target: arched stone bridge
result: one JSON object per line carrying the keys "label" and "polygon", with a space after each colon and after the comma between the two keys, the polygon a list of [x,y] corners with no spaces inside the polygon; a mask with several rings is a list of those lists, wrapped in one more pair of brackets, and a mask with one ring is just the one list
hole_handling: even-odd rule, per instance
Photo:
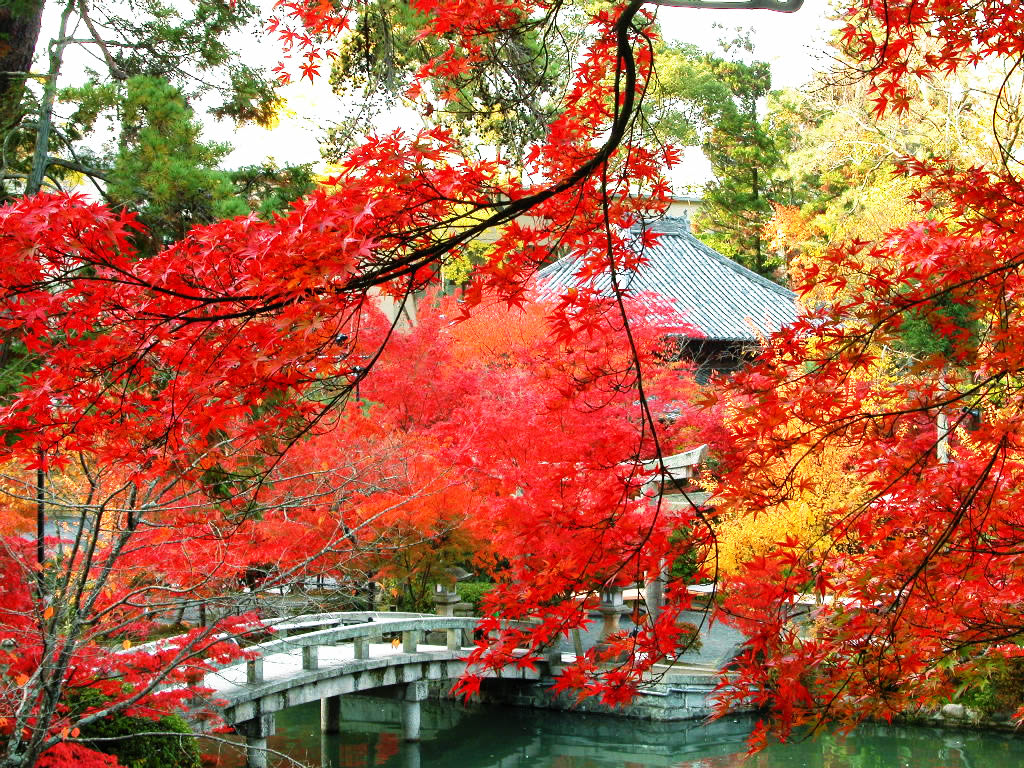
{"label": "arched stone bridge", "polygon": [[[209,673],[201,684],[213,690],[212,699],[223,701],[222,712],[224,719],[246,738],[248,766],[262,768],[267,764],[267,738],[274,731],[274,714],[282,709],[318,700],[321,704],[321,721],[324,732],[336,732],[339,726],[340,695],[396,686],[403,703],[403,735],[409,740],[419,739],[420,703],[427,696],[427,681],[458,679],[466,670],[465,660],[478,619],[417,614],[381,613],[325,613],[274,624],[275,639],[246,648],[259,656]],[[512,668],[501,677],[538,680],[545,669]],[[425,633],[442,633],[446,639],[444,645],[423,643]]]}

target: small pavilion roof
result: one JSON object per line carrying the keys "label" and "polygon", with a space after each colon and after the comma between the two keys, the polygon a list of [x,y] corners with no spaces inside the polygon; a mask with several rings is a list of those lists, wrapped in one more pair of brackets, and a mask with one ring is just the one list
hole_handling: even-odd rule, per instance
{"label": "small pavilion roof", "polygon": [[[625,280],[629,290],[656,319],[680,326],[680,336],[716,341],[752,342],[794,321],[798,313],[796,297],[793,292],[736,263],[701,242],[691,233],[686,219],[667,218],[653,224],[652,229],[659,233],[659,244],[646,250],[647,263]],[[565,257],[543,268],[536,274],[541,294],[560,293],[579,284],[576,274],[579,258]],[[610,275],[604,274],[597,277],[594,287],[600,291],[610,286]]]}

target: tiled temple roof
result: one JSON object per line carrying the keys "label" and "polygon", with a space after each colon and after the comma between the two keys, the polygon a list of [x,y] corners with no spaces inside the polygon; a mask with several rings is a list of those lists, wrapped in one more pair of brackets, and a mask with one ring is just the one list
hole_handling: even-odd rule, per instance
{"label": "tiled temple roof", "polygon": [[[647,263],[626,281],[630,291],[657,318],[690,330],[681,330],[680,335],[719,341],[753,341],[795,320],[798,312],[795,294],[731,260],[700,242],[690,231],[686,219],[664,219],[654,224],[653,229],[660,233],[658,245],[646,250]],[[542,294],[561,292],[577,283],[575,273],[578,259],[566,257],[544,268],[537,275],[539,288]],[[606,289],[610,283],[609,275],[601,275],[596,280],[595,289]]]}

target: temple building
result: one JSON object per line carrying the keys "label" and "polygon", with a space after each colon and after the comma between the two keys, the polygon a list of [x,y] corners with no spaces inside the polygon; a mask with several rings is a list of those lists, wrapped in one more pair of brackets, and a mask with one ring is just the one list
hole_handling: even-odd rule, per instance
{"label": "temple building", "polygon": [[[653,317],[678,330],[670,335],[679,343],[679,356],[693,359],[698,365],[699,376],[704,379],[713,371],[735,370],[758,349],[764,337],[795,320],[799,311],[795,293],[733,261],[704,244],[692,234],[687,218],[666,218],[651,225],[660,236],[658,244],[646,250],[647,263],[639,270],[622,278],[630,293]],[[536,276],[541,294],[561,293],[575,285],[578,259],[567,256],[543,268]],[[610,275],[597,277],[595,287],[600,289],[610,287]]]}

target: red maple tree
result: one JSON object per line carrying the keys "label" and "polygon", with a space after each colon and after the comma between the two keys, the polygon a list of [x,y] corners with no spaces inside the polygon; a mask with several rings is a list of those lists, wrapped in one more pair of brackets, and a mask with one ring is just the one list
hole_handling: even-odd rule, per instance
{"label": "red maple tree", "polygon": [[[0,328],[22,340],[39,363],[1,410],[4,461],[35,477],[20,495],[36,502],[38,529],[33,547],[14,541],[5,549],[5,589],[12,597],[3,628],[5,642],[32,652],[5,655],[3,727],[7,762],[30,765],[45,754],[57,760],[74,729],[114,712],[153,715],[192,695],[179,686],[238,648],[221,638],[247,633],[252,617],[233,617],[154,647],[122,648],[183,596],[203,600],[233,585],[256,564],[272,563],[279,574],[305,568],[317,552],[351,551],[365,520],[319,525],[341,467],[307,470],[294,463],[302,442],[324,432],[371,367],[389,333],[370,317],[371,291],[403,298],[434,281],[441,263],[487,229],[503,226],[474,290],[493,290],[508,301],[521,301],[529,275],[557,247],[584,254],[588,264],[635,265],[639,257],[623,233],[642,210],[659,210],[665,197],[653,151],[638,142],[627,152],[618,148],[635,118],[635,98],[650,70],[651,19],[635,4],[595,15],[593,33],[561,115],[529,161],[538,185],[519,182],[504,159],[481,163],[441,128],[369,138],[351,152],[333,181],[274,220],[235,219],[192,230],[186,238],[144,259],[132,244],[139,227],[131,214],[112,212],[77,195],[40,194],[0,209]],[[460,34],[466,51],[492,28],[519,23],[533,8],[438,5],[431,24]],[[99,687],[106,702],[81,712],[68,708],[68,693],[81,686]],[[586,304],[567,301],[560,312],[563,337],[571,322],[599,322]],[[558,243],[516,218],[527,210],[560,224]],[[451,50],[436,60],[430,75],[457,74],[466,59]],[[69,535],[47,539],[45,525],[55,515],[70,518]],[[59,473],[77,476],[68,492],[55,497],[51,479]],[[342,428],[372,433],[372,424],[347,416]],[[356,480],[377,482],[373,467],[355,467]],[[355,491],[344,503],[358,511],[369,508]],[[339,13],[324,3],[317,14]],[[384,522],[371,507],[368,519]]]}
{"label": "red maple tree", "polygon": [[[0,208],[0,330],[22,337],[40,364],[0,412],[5,439],[0,458],[42,478],[37,508],[47,512],[46,473],[77,472],[73,539],[7,543],[3,559],[4,639],[34,639],[18,656],[2,650],[7,765],[77,760],[72,729],[109,711],[159,713],[185,693],[164,683],[186,682],[216,658],[239,652],[218,634],[247,632],[247,616],[196,631],[156,649],[117,648],[116,641],[145,624],[171,591],[221,590],[257,560],[302,569],[303,559],[269,531],[280,530],[318,551],[344,550],[367,520],[380,520],[382,496],[334,486],[347,469],[404,502],[437,479],[417,466],[393,486],[380,479],[378,453],[355,454],[351,464],[303,467],[301,446],[338,428],[356,445],[372,443],[378,424],[339,410],[355,392],[400,403],[390,426],[416,447],[461,463],[493,500],[471,514],[509,564],[484,628],[500,634],[473,657],[481,664],[503,665],[516,645],[540,647],[581,619],[575,592],[643,577],[679,552],[677,529],[691,530],[691,543],[713,552],[713,529],[699,510],[670,515],[644,493],[643,461],[666,452],[650,338],[625,322],[629,295],[620,278],[644,262],[630,227],[665,208],[668,187],[660,173],[676,155],[644,137],[636,110],[653,67],[653,17],[637,0],[597,9],[557,116],[527,156],[525,176],[503,158],[483,162],[442,128],[370,137],[350,152],[333,182],[274,220],[238,219],[203,227],[146,259],[133,249],[136,221],[75,196],[43,194]],[[861,506],[834,513],[835,547],[812,556],[786,542],[735,580],[728,605],[753,638],[732,688],[734,702],[753,696],[780,711],[783,730],[812,716],[886,715],[946,694],[964,669],[1020,652],[1019,375],[1020,185],[1013,169],[957,169],[914,161],[906,166],[952,202],[948,220],[912,226],[875,245],[853,243],[810,279],[836,281],[870,249],[875,270],[858,302],[818,308],[770,343],[756,366],[738,378],[735,400],[750,418],[737,421],[740,466],[726,479],[722,495],[754,511],[792,490],[766,465],[836,441],[860,449],[848,470],[870,490]],[[490,229],[494,243],[465,296],[471,306],[487,295],[521,305],[536,267],[565,252],[580,257],[579,279],[611,273],[611,291],[571,290],[550,310],[559,357],[542,350],[514,371],[486,356],[473,374],[506,404],[504,422],[464,379],[447,391],[463,410],[459,429],[416,401],[395,375],[368,376],[395,332],[370,316],[372,291],[402,300],[436,280],[442,264]],[[875,77],[879,109],[902,108],[907,79],[1020,52],[1022,13],[1011,3],[855,3],[844,37]],[[426,100],[425,78],[458,80],[480,62],[488,35],[552,13],[548,3],[423,1],[424,32],[451,40],[448,50],[423,68],[407,95]],[[609,657],[628,651],[635,663],[603,672],[590,656],[563,680],[617,702],[647,667],[682,641],[675,619],[689,604],[680,584],[656,624],[610,647]],[[913,311],[949,344],[949,354],[917,361],[898,377],[878,377],[881,354]],[[313,77],[318,39],[344,30],[350,8],[300,3],[283,6],[308,33],[285,29]],[[103,683],[109,705],[69,716],[67,690]],[[793,622],[792,605],[807,593],[820,598],[812,630]],[[225,567],[212,579],[175,551],[180,542]],[[947,437],[933,428],[937,414],[956,428],[981,411],[980,429]],[[324,528],[319,516],[341,499],[355,516]],[[533,630],[502,629],[497,617],[538,619]],[[424,392],[443,359],[420,358]],[[724,4],[793,9],[798,1]],[[955,461],[939,462],[935,447],[953,444]],[[710,557],[697,576],[715,577]]]}
{"label": "red maple tree", "polygon": [[[774,553],[757,559],[728,588],[726,609],[751,636],[735,677],[725,681],[725,707],[749,698],[774,710],[782,735],[798,724],[834,719],[848,726],[865,717],[888,718],[953,699],[960,691],[1022,656],[1021,467],[1021,316],[1016,298],[1022,285],[1020,241],[1024,196],[1013,146],[1004,145],[1002,166],[960,168],[940,158],[904,160],[905,173],[922,178],[921,219],[873,243],[855,242],[833,249],[824,261],[805,275],[797,290],[805,294],[815,286],[835,289],[836,300],[808,311],[800,321],[774,338],[756,365],[736,377],[738,462],[723,488],[722,500],[754,513],[800,494],[798,464],[806,457],[837,448],[849,456],[844,470],[860,498],[829,511],[827,547],[782,541]],[[841,37],[869,72],[878,112],[905,109],[909,91],[922,79],[1021,55],[1022,8],[1008,3],[926,2],[852,5]],[[854,299],[843,289],[852,274],[865,281]],[[924,332],[935,342],[919,351],[907,340]],[[928,215],[935,200],[944,202],[941,215]]]}

